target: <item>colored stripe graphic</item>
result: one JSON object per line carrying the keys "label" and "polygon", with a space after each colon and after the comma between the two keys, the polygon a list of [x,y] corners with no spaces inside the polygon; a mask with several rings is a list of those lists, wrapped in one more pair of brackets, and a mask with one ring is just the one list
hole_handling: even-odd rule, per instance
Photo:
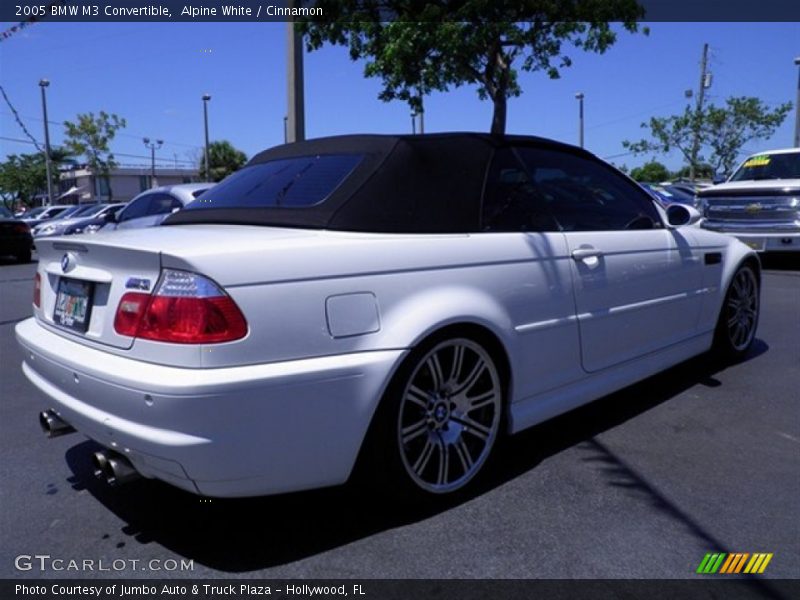
{"label": "colored stripe graphic", "polygon": [[726,553],[707,553],[698,568],[696,573],[711,574],[716,573],[726,556]]}
{"label": "colored stripe graphic", "polygon": [[762,574],[773,557],[773,553],[707,553],[702,560],[696,571],[699,574],[737,574],[741,573],[750,574]]}
{"label": "colored stripe graphic", "polygon": [[755,553],[745,569],[743,573],[756,574],[763,573],[771,559],[773,555],[772,553]]}

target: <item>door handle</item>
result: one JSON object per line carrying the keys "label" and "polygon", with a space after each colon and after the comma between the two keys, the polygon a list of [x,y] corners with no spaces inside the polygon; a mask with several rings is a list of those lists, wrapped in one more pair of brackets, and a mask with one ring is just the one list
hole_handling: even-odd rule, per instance
{"label": "door handle", "polygon": [[598,259],[604,254],[601,250],[594,248],[579,248],[572,251],[571,255],[575,261],[582,261],[593,258]]}

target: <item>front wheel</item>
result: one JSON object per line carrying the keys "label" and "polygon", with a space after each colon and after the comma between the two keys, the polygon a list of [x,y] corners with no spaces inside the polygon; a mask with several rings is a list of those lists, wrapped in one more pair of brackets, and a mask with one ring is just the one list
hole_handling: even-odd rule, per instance
{"label": "front wheel", "polygon": [[737,270],[732,279],[724,300],[720,314],[715,334],[715,349],[724,358],[730,360],[739,360],[745,356],[754,341],[759,318],[760,305],[759,298],[759,282],[753,267],[749,265],[743,265]]}
{"label": "front wheel", "polygon": [[387,393],[383,414],[384,435],[380,436],[384,451],[388,450],[388,460],[382,464],[389,471],[394,484],[419,496],[444,495],[461,490],[477,475],[488,459],[499,433],[503,403],[503,387],[495,361],[485,347],[471,339],[457,337],[427,343],[412,352],[398,371]]}

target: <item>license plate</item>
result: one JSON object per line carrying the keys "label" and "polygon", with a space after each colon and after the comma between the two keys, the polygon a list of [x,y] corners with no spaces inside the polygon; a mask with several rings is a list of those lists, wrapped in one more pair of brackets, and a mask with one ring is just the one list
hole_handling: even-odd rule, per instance
{"label": "license plate", "polygon": [[761,239],[741,239],[740,237],[740,241],[741,241],[752,249],[758,251],[763,251],[765,247],[765,240]]}
{"label": "license plate", "polygon": [[56,302],[53,319],[56,324],[79,332],[86,332],[90,319],[93,284],[90,282],[61,278],[58,285]]}

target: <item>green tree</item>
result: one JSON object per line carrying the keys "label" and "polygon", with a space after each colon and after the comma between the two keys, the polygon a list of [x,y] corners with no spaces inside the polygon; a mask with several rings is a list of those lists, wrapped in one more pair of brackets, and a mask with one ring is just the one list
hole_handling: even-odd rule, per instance
{"label": "green tree", "polygon": [[[247,161],[247,157],[245,153],[237,149],[227,140],[210,142],[209,147],[210,179],[215,182],[220,181],[243,166]],[[200,173],[203,179],[207,179],[206,174],[205,159],[201,156]]]}
{"label": "green tree", "polygon": [[36,195],[42,193],[46,188],[47,181],[44,157],[40,152],[35,154],[9,155],[6,160],[0,164],[0,192],[7,208],[11,209],[14,204],[24,204],[28,206],[32,206]]}
{"label": "green tree", "polygon": [[[704,162],[699,162],[695,168],[695,177],[710,179],[714,177],[715,172],[714,168],[711,164]],[[685,165],[676,172],[674,174],[675,177],[681,179],[689,179],[691,175],[691,170],[689,165]]]}
{"label": "green tree", "polygon": [[[0,193],[7,208],[11,208],[15,204],[33,205],[36,195],[46,192],[47,186],[46,166],[43,153],[10,155],[0,165]],[[64,148],[52,146],[50,156],[54,168],[52,175],[55,185],[54,189],[58,189],[57,183],[58,177],[58,166],[69,160],[69,154]]]}
{"label": "green tree", "polygon": [[104,177],[109,183],[109,201],[113,195],[110,183],[109,173],[118,164],[109,146],[117,131],[127,125],[126,120],[117,115],[100,111],[97,116],[93,113],[78,114],[75,122],[65,121],[65,147],[72,155],[85,157],[87,165],[93,172],[96,177]]}
{"label": "green tree", "polygon": [[463,85],[476,85],[480,99],[490,99],[493,104],[491,133],[505,133],[508,98],[521,95],[516,64],[523,72],[542,71],[553,79],[560,77],[560,69],[571,66],[573,50],[602,53],[615,43],[617,35],[610,22],[618,22],[631,33],[638,30],[637,20],[643,16],[643,10],[636,0],[520,0],[511,3],[488,0],[440,0],[410,3],[406,0],[320,0],[317,4],[325,17],[304,19],[296,26],[305,36],[308,50],[316,50],[326,43],[347,46],[352,60],[366,59],[364,76],[381,78],[384,86],[378,97],[385,102],[396,99],[407,102],[414,112],[422,110],[422,98],[432,91],[444,91]]}
{"label": "green tree", "polygon": [[712,105],[707,111],[705,127],[708,135],[708,144],[712,152],[710,158],[714,171],[730,174],[735,167],[744,146],[749,142],[756,139],[767,139],[771,137],[792,109],[792,104],[788,102],[780,105],[772,111],[759,99],[752,97],[732,97],[727,99],[725,108],[718,108]]}
{"label": "green tree", "polygon": [[630,175],[634,180],[642,182],[660,182],[670,179],[671,175],[670,171],[661,163],[655,160],[651,160],[640,167],[636,167],[631,170]]}
{"label": "green tree", "polygon": [[[700,112],[688,105],[682,114],[668,117],[654,117],[640,126],[649,130],[650,138],[636,142],[624,141],[622,146],[638,155],[654,153],[666,154],[675,149],[680,151],[690,169],[693,165],[696,173],[701,169],[704,163],[710,164],[713,170],[722,168],[724,172],[729,172],[733,167],[744,145],[755,139],[768,139],[782,123],[793,106],[786,102],[772,111],[760,100],[753,97],[732,97],[727,99],[725,108],[709,104]],[[711,152],[707,159],[699,152],[694,152],[693,143],[695,131],[698,135],[700,148]]]}

